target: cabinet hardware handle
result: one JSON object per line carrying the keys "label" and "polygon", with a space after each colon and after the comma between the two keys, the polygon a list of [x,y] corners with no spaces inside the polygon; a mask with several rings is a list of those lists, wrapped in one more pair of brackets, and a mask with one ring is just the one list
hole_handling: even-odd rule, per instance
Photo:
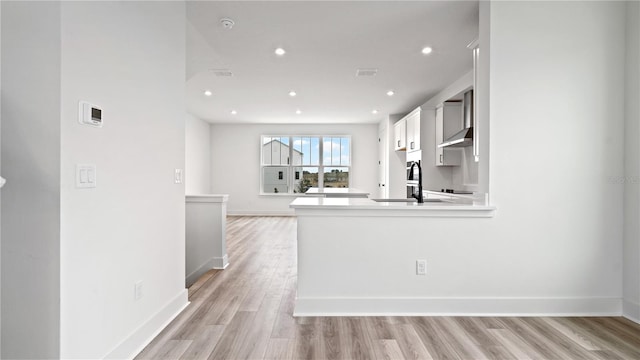
{"label": "cabinet hardware handle", "polygon": [[397,147],[400,147],[400,140],[398,140],[397,143]]}
{"label": "cabinet hardware handle", "polygon": [[411,142],[411,149],[414,149],[415,144],[413,143],[415,142]]}
{"label": "cabinet hardware handle", "polygon": [[440,162],[442,165],[443,161],[443,154],[440,154]]}

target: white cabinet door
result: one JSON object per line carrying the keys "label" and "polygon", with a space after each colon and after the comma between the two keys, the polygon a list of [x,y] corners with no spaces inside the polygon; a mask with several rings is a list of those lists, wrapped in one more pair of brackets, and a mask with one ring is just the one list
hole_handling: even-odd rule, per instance
{"label": "white cabinet door", "polygon": [[378,182],[379,192],[378,194],[380,198],[388,198],[388,192],[386,184],[387,182],[387,174],[386,176],[387,168],[387,158],[388,150],[387,129],[385,128],[379,132],[378,143]]}
{"label": "white cabinet door", "polygon": [[435,166],[459,166],[461,162],[461,149],[448,149],[438,147],[445,139],[455,134],[455,132],[462,129],[462,107],[461,103],[445,103],[437,107],[436,111],[435,134],[436,139],[435,160]]}
{"label": "white cabinet door", "polygon": [[420,122],[420,110],[418,110],[413,112],[406,117],[407,136],[406,143],[407,151],[421,150],[420,141],[420,129],[421,131]]}
{"label": "white cabinet door", "polygon": [[394,150],[398,151],[402,150],[406,150],[406,122],[404,118],[394,124]]}

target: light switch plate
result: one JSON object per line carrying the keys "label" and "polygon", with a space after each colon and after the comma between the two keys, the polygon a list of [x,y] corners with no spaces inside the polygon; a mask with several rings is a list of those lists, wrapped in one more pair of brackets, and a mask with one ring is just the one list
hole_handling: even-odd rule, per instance
{"label": "light switch plate", "polygon": [[97,178],[96,165],[92,164],[76,164],[76,188],[95,188],[97,184]]}

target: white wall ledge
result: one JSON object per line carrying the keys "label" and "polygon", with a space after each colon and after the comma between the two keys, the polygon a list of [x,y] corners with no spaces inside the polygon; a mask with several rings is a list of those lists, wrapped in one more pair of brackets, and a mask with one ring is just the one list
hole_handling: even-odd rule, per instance
{"label": "white wall ledge", "polygon": [[198,202],[209,203],[224,203],[228,202],[229,195],[225,194],[195,194],[193,195],[186,195],[185,197],[187,203],[194,203]]}

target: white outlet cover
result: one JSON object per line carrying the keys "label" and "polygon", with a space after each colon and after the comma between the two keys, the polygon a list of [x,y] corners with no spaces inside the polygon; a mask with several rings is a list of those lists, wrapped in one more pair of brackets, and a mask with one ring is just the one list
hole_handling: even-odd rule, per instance
{"label": "white outlet cover", "polygon": [[142,298],[144,294],[143,293],[143,283],[144,282],[140,281],[134,284],[134,296],[135,300],[138,300]]}
{"label": "white outlet cover", "polygon": [[417,260],[416,263],[416,274],[419,275],[426,275],[427,267],[427,265],[426,260]]}
{"label": "white outlet cover", "polygon": [[175,169],[174,176],[174,180],[175,184],[182,184],[184,180],[183,179],[183,170],[181,169]]}

